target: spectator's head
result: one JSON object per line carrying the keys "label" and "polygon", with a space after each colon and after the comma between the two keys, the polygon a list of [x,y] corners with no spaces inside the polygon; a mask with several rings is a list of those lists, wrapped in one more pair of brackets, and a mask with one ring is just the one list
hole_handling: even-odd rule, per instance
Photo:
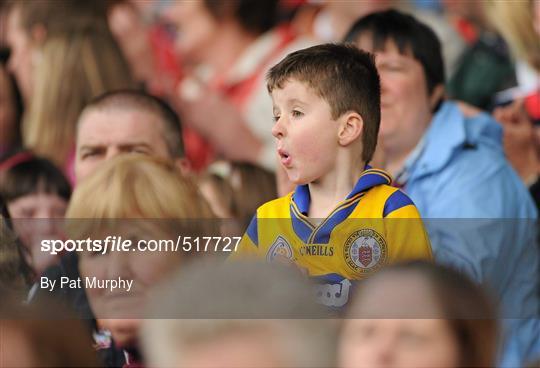
{"label": "spectator's head", "polygon": [[87,288],[86,292],[93,312],[101,326],[111,330],[115,342],[123,347],[136,344],[140,313],[140,309],[147,300],[149,292],[154,285],[183,262],[182,250],[172,251],[169,244],[169,251],[138,251],[136,245],[139,240],[177,240],[177,234],[187,235],[208,236],[211,231],[206,229],[204,221],[190,222],[190,227],[180,220],[211,218],[211,213],[192,182],[181,175],[173,165],[153,158],[133,155],[123,155],[110,160],[78,184],[73,194],[66,216],[70,220],[68,230],[71,239],[100,239],[104,242],[107,236],[114,236],[134,242],[130,251],[110,251],[106,253],[83,251],[79,258],[79,270],[82,277],[105,279],[127,278],[134,281],[130,291],[117,290],[112,293],[106,289]]}
{"label": "spectator's head", "polygon": [[0,155],[8,151],[15,149],[21,145],[21,137],[20,126],[23,110],[22,100],[17,86],[14,79],[6,67],[9,54],[6,50],[0,49],[0,133]]}
{"label": "spectator's head", "polygon": [[381,121],[380,138],[386,158],[391,161],[405,159],[418,143],[442,100],[444,92],[444,67],[440,43],[436,35],[430,28],[413,17],[395,10],[390,10],[369,15],[357,21],[349,31],[345,41],[354,43],[358,48],[376,53],[376,63],[381,81]]}
{"label": "spectator's head", "polygon": [[259,206],[277,197],[276,181],[275,174],[268,171],[260,167],[246,163],[232,163],[229,181],[233,191],[233,208],[234,216],[244,222],[246,229],[251,218]]}
{"label": "spectator's head", "polygon": [[161,287],[154,297],[142,333],[144,351],[150,365],[168,367],[290,367],[326,367],[335,366],[334,355],[336,338],[334,321],[318,318],[323,315],[314,301],[312,287],[301,274],[292,269],[283,269],[275,265],[252,263],[219,264],[194,262]]}
{"label": "spectator's head", "polygon": [[233,209],[234,207],[234,192],[227,177],[214,172],[210,172],[201,176],[198,181],[199,188],[202,194],[209,205],[212,211],[218,218],[229,219],[234,217]]}
{"label": "spectator's head", "polygon": [[494,366],[498,333],[494,309],[482,290],[468,279],[456,271],[429,263],[421,262],[413,262],[400,265],[390,266],[369,278],[360,285],[351,304],[347,319],[344,320],[339,352],[340,366],[345,367],[374,367],[385,366],[422,367],[483,367]]}
{"label": "spectator's head", "polygon": [[23,130],[24,143],[37,153],[50,159],[64,167],[75,143],[76,122],[84,106],[95,97],[109,91],[124,88],[130,88],[132,84],[129,68],[118,46],[106,25],[98,23],[87,27],[48,36],[40,51],[40,63],[35,67],[33,94],[24,119]]}
{"label": "spectator's head", "polygon": [[119,1],[115,2],[111,2],[111,6],[108,12],[108,23],[110,28],[121,48],[132,69],[134,78],[138,81],[145,82],[150,82],[153,76],[154,62],[154,57],[149,33],[150,29],[149,24],[134,2],[128,1]]}
{"label": "spectator's head", "polygon": [[186,163],[182,138],[181,123],[176,113],[162,100],[142,92],[123,90],[105,94],[96,98],[85,107],[79,118],[77,134],[75,173],[78,180],[82,179],[93,171],[102,162],[123,153],[138,153],[159,158],[173,162],[182,168],[186,168]]}
{"label": "spectator's head", "polygon": [[34,69],[40,59],[39,54],[39,49],[45,41],[48,36],[60,33],[70,32],[74,29],[105,21],[105,2],[101,1],[76,2],[69,0],[42,0],[38,1],[8,1],[7,41],[12,51],[9,67],[14,74],[21,89],[25,102],[28,102],[31,97],[34,84]]}
{"label": "spectator's head", "polygon": [[51,162],[45,159],[33,156],[30,152],[19,152],[4,159],[0,164],[0,195],[5,201],[12,220],[14,230],[19,237],[23,248],[25,260],[32,268],[36,275],[40,275],[45,269],[56,261],[56,257],[40,251],[40,243],[42,239],[57,238],[61,236],[60,225],[56,219],[63,219],[70,197],[71,191],[70,184],[59,169]]}
{"label": "spectator's head", "polygon": [[216,216],[220,218],[233,218],[242,220],[247,222],[243,228],[247,227],[251,218],[259,206],[277,197],[275,175],[267,170],[251,164],[235,162],[237,163],[216,163],[210,168],[210,172],[203,176],[199,181],[201,192],[207,200]]}
{"label": "spectator's head", "polygon": [[380,92],[379,77],[371,54],[361,51],[350,45],[324,44],[291,53],[270,70],[267,77],[268,89],[272,96],[274,115],[276,122],[271,133],[278,139],[278,151],[289,178],[294,184],[305,184],[320,178],[332,171],[343,152],[352,153],[352,160],[363,168],[362,164],[370,161],[375,150],[380,119]]}
{"label": "spectator's head", "polygon": [[232,0],[226,1],[210,0],[202,1],[182,1],[174,2],[166,11],[165,16],[178,28],[176,44],[183,58],[197,62],[208,62],[210,57],[215,54],[216,47],[230,41],[220,37],[225,29],[234,28],[238,35],[256,37],[276,25],[278,4],[278,0]]}

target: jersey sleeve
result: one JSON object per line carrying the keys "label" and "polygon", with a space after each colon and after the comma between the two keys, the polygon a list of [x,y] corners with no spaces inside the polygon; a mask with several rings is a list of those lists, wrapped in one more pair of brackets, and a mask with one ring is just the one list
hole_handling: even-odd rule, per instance
{"label": "jersey sleeve", "polygon": [[247,229],[235,250],[228,259],[229,260],[243,259],[257,256],[258,252],[258,220],[257,215],[254,215],[249,224]]}
{"label": "jersey sleeve", "polygon": [[385,204],[384,213],[384,219],[387,238],[391,246],[392,252],[390,255],[390,262],[397,262],[411,260],[433,260],[433,256],[428,234],[418,211],[411,199],[399,190],[390,196]]}

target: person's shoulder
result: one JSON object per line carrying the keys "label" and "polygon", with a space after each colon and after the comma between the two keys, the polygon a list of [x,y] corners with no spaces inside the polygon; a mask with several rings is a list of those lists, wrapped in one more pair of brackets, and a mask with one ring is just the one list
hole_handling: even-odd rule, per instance
{"label": "person's shoulder", "polygon": [[452,213],[466,214],[470,217],[496,218],[503,217],[534,217],[533,202],[527,189],[505,158],[488,149],[474,147],[460,151],[443,169],[425,178],[421,187],[424,192],[428,191],[430,200],[430,211],[433,216],[435,209],[443,209],[438,215],[443,217]]}
{"label": "person's shoulder", "polygon": [[[414,210],[413,213],[417,216],[416,206],[411,198],[403,191],[399,188],[388,185],[381,185],[379,190],[385,194],[386,198],[384,202],[383,213],[383,218],[389,217],[390,215],[395,214],[400,211],[402,212],[406,209]],[[409,210],[406,214],[411,214]]]}
{"label": "person's shoulder", "polygon": [[385,218],[393,214],[397,213],[397,211],[404,211],[405,208],[410,209],[414,209],[413,212],[416,213],[416,206],[410,197],[403,191],[399,188],[387,184],[383,184],[370,188],[365,195],[366,200],[370,202],[370,206],[377,207],[382,210],[381,212],[377,211],[382,218]]}

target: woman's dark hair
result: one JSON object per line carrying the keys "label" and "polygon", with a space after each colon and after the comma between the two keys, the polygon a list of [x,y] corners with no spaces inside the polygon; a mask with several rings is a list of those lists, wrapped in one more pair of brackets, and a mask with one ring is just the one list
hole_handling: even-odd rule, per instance
{"label": "woman's dark hair", "polygon": [[246,31],[256,35],[264,33],[276,25],[278,18],[278,0],[204,0],[204,5],[213,17],[219,20],[229,18],[235,19]]}
{"label": "woman's dark hair", "polygon": [[37,157],[26,151],[20,151],[20,152],[10,155],[0,161],[0,196],[8,203],[23,196],[41,191],[52,194],[55,194],[69,202],[71,194],[71,188],[69,182],[61,171],[49,160]]}
{"label": "woman's dark hair", "polygon": [[[406,276],[418,276],[425,281],[428,289],[440,311],[434,316],[418,315],[413,318],[441,318],[445,319],[453,333],[460,350],[461,366],[466,367],[485,367],[492,366],[495,362],[499,334],[495,306],[481,288],[464,275],[451,268],[424,261],[412,261],[388,266],[361,283],[357,288],[354,302],[350,304],[351,309],[349,315],[353,318],[363,318],[354,314],[355,306],[371,296],[365,294],[367,288],[374,280],[378,280],[391,278],[400,281]],[[418,314],[418,311],[402,311],[407,314]]]}

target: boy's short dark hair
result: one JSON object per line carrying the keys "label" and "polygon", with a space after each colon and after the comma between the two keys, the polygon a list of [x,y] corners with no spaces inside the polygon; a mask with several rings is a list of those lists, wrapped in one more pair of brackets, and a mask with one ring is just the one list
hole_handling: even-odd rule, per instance
{"label": "boy's short dark hair", "polygon": [[337,118],[348,111],[354,111],[360,114],[364,122],[362,141],[363,146],[362,159],[368,162],[372,159],[376,147],[380,121],[380,83],[373,55],[367,52],[359,50],[354,45],[340,44],[322,44],[294,52],[288,55],[268,72],[267,79],[267,86],[270,93],[277,88],[283,88],[284,83],[292,79],[305,83],[316,92],[319,96],[327,101],[330,106],[333,120]]}
{"label": "boy's short dark hair", "polygon": [[136,111],[143,111],[158,117],[163,124],[164,134],[164,139],[171,158],[181,158],[185,156],[184,146],[182,136],[181,122],[175,111],[164,101],[159,98],[138,90],[118,90],[105,93],[95,98],[88,103],[80,114],[80,118],[86,112],[93,110],[107,110],[126,109]]}
{"label": "boy's short dark hair", "polygon": [[440,41],[432,29],[412,16],[396,10],[388,10],[386,11],[373,13],[357,20],[348,32],[345,38],[346,42],[356,43],[361,35],[367,35],[372,38],[374,50],[384,50],[387,41],[391,40],[395,43],[401,54],[405,54],[409,49],[413,56],[422,66],[426,77],[428,93],[431,94],[436,86],[445,83],[445,73]]}

